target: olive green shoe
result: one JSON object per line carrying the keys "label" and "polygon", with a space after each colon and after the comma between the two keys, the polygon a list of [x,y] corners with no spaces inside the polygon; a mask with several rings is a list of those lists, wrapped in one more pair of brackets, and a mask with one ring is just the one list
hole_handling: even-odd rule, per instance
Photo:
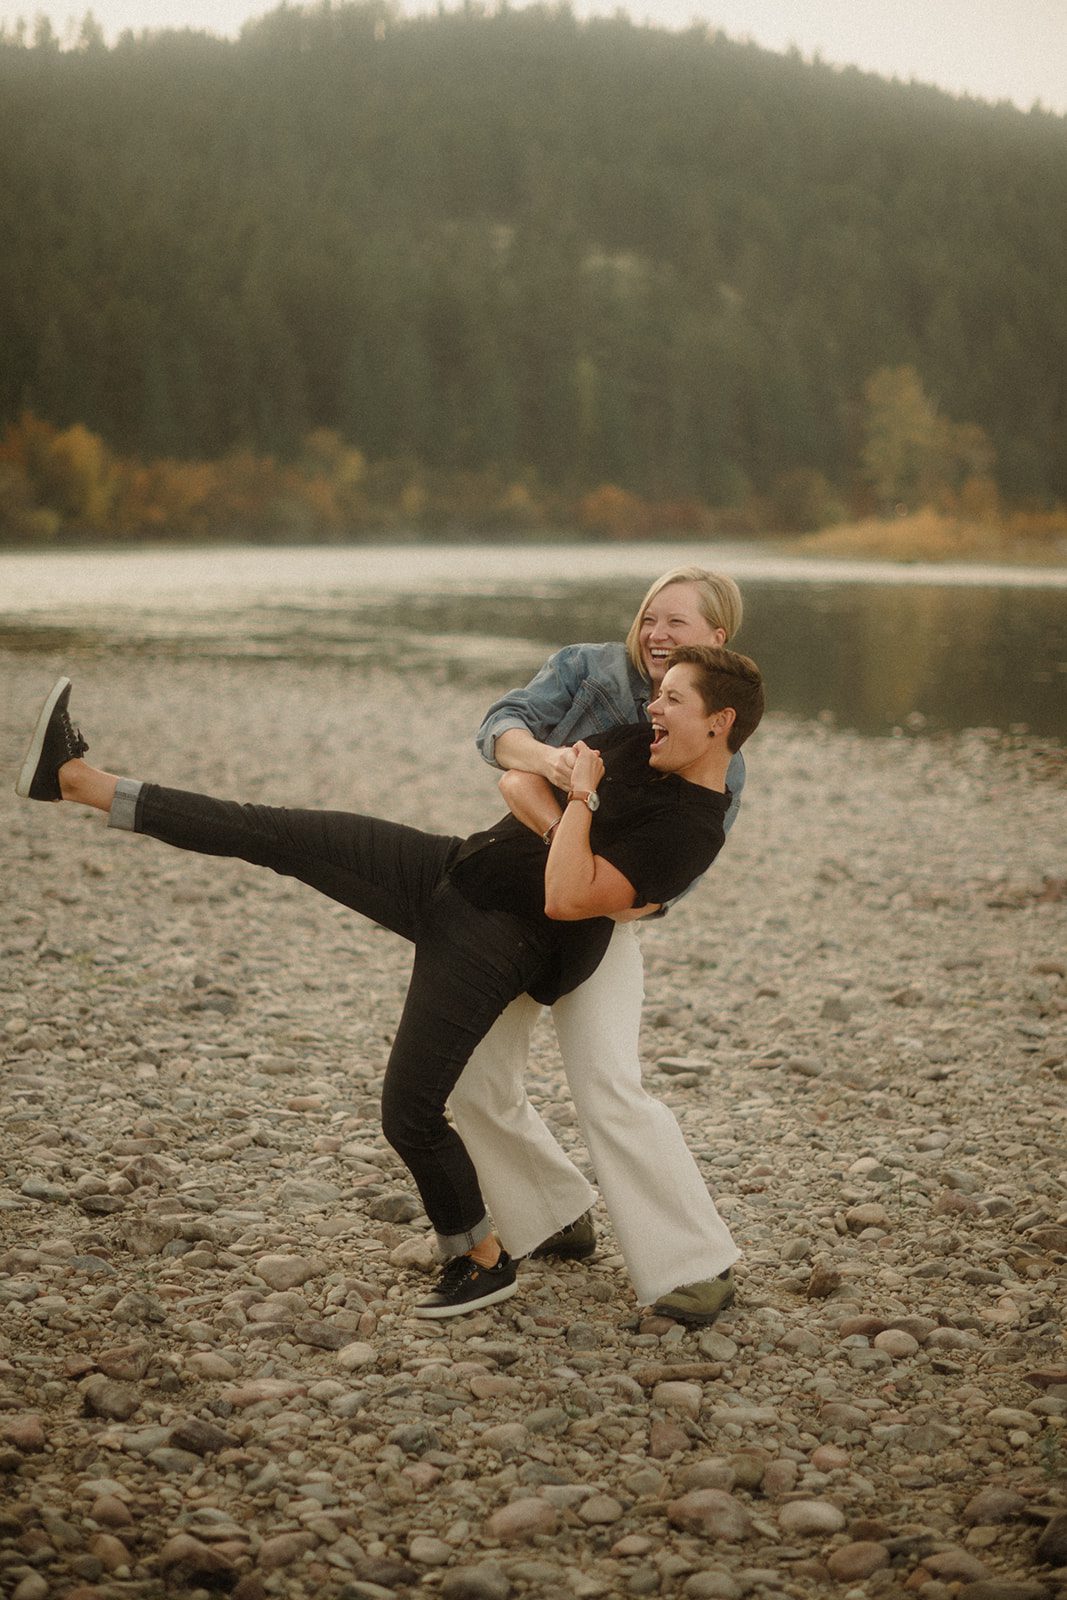
{"label": "olive green shoe", "polygon": [[657,1300],[651,1309],[653,1314],[672,1318],[679,1322],[696,1325],[713,1323],[719,1315],[734,1300],[735,1288],[732,1267],[715,1278],[679,1287]]}
{"label": "olive green shoe", "polygon": [[587,1211],[570,1224],[556,1232],[531,1251],[532,1259],[550,1258],[580,1260],[589,1259],[596,1251],[596,1233],[591,1211]]}

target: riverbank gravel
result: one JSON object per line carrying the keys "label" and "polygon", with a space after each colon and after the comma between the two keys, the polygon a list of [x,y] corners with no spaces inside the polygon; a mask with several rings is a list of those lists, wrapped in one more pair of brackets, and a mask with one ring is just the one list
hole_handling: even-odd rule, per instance
{"label": "riverbank gravel", "polygon": [[[712,875],[667,920],[644,931],[648,991],[642,1047],[650,1089],[673,1107],[743,1252],[737,1301],[712,1329],[690,1330],[637,1309],[601,1209],[599,1254],[588,1264],[525,1263],[517,1296],[499,1308],[434,1326],[409,1315],[431,1269],[427,1224],[406,1173],[378,1133],[377,1088],[410,965],[401,942],[297,884],[106,831],[97,814],[0,798],[4,882],[0,1209],[0,1589],[18,1600],[217,1595],[375,1600],[418,1593],[459,1600],[557,1597],[923,1596],[923,1600],[1061,1600],[1067,1593],[1067,1356],[1063,1344],[1067,1239],[1067,862],[1062,752],[988,734],[875,740],[771,716],[752,743],[743,815]],[[2,744],[12,778],[36,707],[56,671],[67,670],[92,756],[110,769],[249,799],[368,810],[462,834],[500,814],[491,778],[470,741],[488,694],[432,671],[407,675],[283,662],[44,656],[3,657]],[[530,1088],[562,1141],[587,1164],[545,1022],[531,1063]]]}

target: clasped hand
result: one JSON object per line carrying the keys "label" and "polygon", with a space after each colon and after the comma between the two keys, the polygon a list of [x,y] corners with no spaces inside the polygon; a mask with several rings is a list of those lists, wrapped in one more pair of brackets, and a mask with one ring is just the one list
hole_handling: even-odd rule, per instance
{"label": "clasped hand", "polygon": [[606,769],[600,754],[582,741],[578,741],[572,748],[575,758],[570,778],[570,790],[595,790]]}

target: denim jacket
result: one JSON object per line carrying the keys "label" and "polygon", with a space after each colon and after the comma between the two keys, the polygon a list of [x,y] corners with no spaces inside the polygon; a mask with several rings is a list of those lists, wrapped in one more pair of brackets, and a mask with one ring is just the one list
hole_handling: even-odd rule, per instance
{"label": "denim jacket", "polygon": [[[490,706],[475,738],[484,760],[496,766],[494,751],[496,738],[510,728],[526,728],[542,743],[558,747],[593,738],[597,733],[646,719],[651,685],[633,666],[623,643],[611,642],[598,644],[582,643],[566,647],[549,658],[526,687],[510,691]],[[723,822],[727,833],[736,817],[746,776],[744,758],[739,751],[732,756],[726,778],[732,799]]]}

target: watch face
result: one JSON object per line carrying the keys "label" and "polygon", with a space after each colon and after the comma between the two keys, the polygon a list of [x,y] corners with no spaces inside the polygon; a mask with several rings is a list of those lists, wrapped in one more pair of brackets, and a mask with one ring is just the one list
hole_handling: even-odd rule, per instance
{"label": "watch face", "polygon": [[599,796],[595,790],[588,794],[586,802],[590,811],[594,812],[598,810],[600,803]]}

